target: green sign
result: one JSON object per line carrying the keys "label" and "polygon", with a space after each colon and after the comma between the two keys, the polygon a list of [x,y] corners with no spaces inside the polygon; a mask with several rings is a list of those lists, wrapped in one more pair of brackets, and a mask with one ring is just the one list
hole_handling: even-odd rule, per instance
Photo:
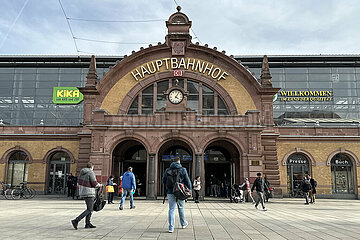
{"label": "green sign", "polygon": [[79,90],[77,87],[53,87],[53,103],[58,104],[77,104],[83,101],[83,95]]}

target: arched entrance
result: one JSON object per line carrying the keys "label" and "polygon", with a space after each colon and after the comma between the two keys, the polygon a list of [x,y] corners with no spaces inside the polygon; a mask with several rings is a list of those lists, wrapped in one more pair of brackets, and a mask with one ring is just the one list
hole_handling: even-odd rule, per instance
{"label": "arched entrance", "polygon": [[50,155],[49,161],[48,186],[47,193],[52,194],[65,194],[67,186],[67,178],[70,174],[70,158],[69,154],[63,151],[56,151]]}
{"label": "arched entrance", "polygon": [[160,196],[164,194],[164,186],[162,183],[162,177],[164,172],[170,165],[175,157],[179,157],[181,162],[182,166],[187,169],[190,179],[192,179],[193,161],[193,153],[189,145],[183,141],[179,140],[171,140],[162,145],[163,146],[159,149],[158,156],[159,167],[158,174],[158,195]]}
{"label": "arched entrance", "polygon": [[12,185],[10,186],[19,186],[21,182],[25,182],[27,181],[28,173],[28,155],[23,151],[15,151],[15,152],[11,154],[8,161],[7,178],[7,183]]}
{"label": "arched entrance", "polygon": [[332,187],[332,193],[349,194],[354,194],[354,178],[353,165],[352,161],[349,156],[345,155],[347,154],[340,153],[334,156],[331,160],[331,165]]}
{"label": "arched entrance", "polygon": [[129,166],[133,167],[133,172],[136,178],[137,190],[134,196],[146,196],[147,163],[147,152],[144,146],[139,142],[135,140],[127,140],[118,144],[115,148],[113,152],[112,173],[114,177],[114,182],[119,183],[119,179],[127,170]]}
{"label": "arched entrance", "polygon": [[294,197],[298,196],[301,191],[301,182],[303,179],[305,175],[310,174],[309,166],[309,162],[307,158],[304,154],[294,153],[289,156],[287,160],[287,183],[288,187],[287,188],[289,192],[290,196],[294,196]]}
{"label": "arched entrance", "polygon": [[231,185],[240,180],[235,178],[236,175],[239,175],[239,161],[234,161],[239,159],[240,157],[239,151],[237,149],[233,144],[227,141],[223,140],[219,140],[210,144],[205,150],[204,154],[205,176],[205,195],[208,196],[212,195],[218,197],[228,197],[230,193],[230,189]]}

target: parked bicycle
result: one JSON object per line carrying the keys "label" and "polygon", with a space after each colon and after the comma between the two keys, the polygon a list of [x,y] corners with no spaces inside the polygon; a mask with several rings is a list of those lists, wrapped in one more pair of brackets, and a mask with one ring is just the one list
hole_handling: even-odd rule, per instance
{"label": "parked bicycle", "polygon": [[17,186],[12,189],[11,193],[12,199],[17,200],[21,198],[28,199],[32,199],[36,195],[36,191],[32,188],[27,187],[27,183],[26,182],[22,182],[21,184],[20,182],[20,186]]}
{"label": "parked bicycle", "polygon": [[2,182],[0,182],[0,183],[2,187],[2,189],[0,191],[0,195],[2,195],[6,198],[4,199],[12,199],[12,198],[11,194],[12,190],[10,186],[11,185],[6,184]]}

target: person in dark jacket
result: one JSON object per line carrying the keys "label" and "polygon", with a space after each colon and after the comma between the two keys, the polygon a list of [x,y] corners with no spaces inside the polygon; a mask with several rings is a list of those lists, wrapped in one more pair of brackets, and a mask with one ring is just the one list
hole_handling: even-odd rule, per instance
{"label": "person in dark jacket", "polygon": [[95,196],[95,188],[101,187],[102,185],[96,181],[96,177],[94,172],[93,171],[94,166],[93,163],[89,162],[86,168],[84,168],[80,171],[80,175],[78,180],[79,188],[79,193],[80,197],[84,198],[86,205],[86,210],[73,220],[71,220],[71,222],[74,228],[77,229],[78,225],[79,222],[85,217],[86,217],[85,224],[85,228],[96,228],[96,226],[92,225],[90,221],[94,206]]}
{"label": "person in dark jacket", "polygon": [[113,192],[108,192],[108,204],[114,204],[113,202],[114,190],[114,185],[117,185],[113,182],[114,178],[112,175],[108,178],[107,183],[106,187],[107,186],[112,186],[112,190]]}
{"label": "person in dark jacket", "polygon": [[73,194],[72,195],[73,189],[73,179],[74,177],[72,173],[69,174],[71,175],[67,177],[67,183],[68,197],[72,196]]}
{"label": "person in dark jacket", "polygon": [[261,172],[257,173],[257,177],[254,182],[252,187],[251,192],[256,188],[256,192],[258,196],[255,205],[256,210],[259,203],[260,202],[262,206],[263,210],[263,211],[267,211],[267,210],[264,204],[264,194],[263,196],[264,188],[264,182],[261,176]]}
{"label": "person in dark jacket", "polygon": [[218,195],[218,189],[217,191],[218,184],[218,180],[212,173],[210,176],[210,195],[214,196],[212,197],[217,197]]}
{"label": "person in dark jacket", "polygon": [[265,202],[268,202],[270,197],[270,183],[267,178],[268,177],[264,176],[264,194]]}
{"label": "person in dark jacket", "polygon": [[129,192],[130,198],[130,209],[134,209],[135,207],[133,203],[133,195],[136,189],[136,184],[135,177],[133,173],[133,168],[131,167],[129,167],[127,172],[126,172],[123,174],[122,183],[123,192],[122,197],[119,208],[119,210],[123,210],[123,205],[125,201],[127,195]]}
{"label": "person in dark jacket", "polygon": [[317,181],[313,178],[309,176],[311,175],[308,175],[309,180],[310,178],[310,183],[312,187],[312,188],[309,195],[310,197],[310,202],[311,204],[315,204],[315,199],[316,193]]}
{"label": "person in dark jacket", "polygon": [[305,176],[301,183],[301,190],[303,191],[306,202],[304,203],[307,205],[309,205],[309,191],[310,191],[312,187],[310,181],[307,177],[308,176]]}
{"label": "person in dark jacket", "polygon": [[[167,196],[169,204],[168,220],[169,222],[169,233],[172,233],[174,231],[175,221],[175,209],[177,205],[178,209],[180,220],[181,225],[183,229],[187,227],[188,223],[186,220],[186,218],[184,210],[185,200],[176,200],[176,198],[173,193],[173,189],[167,189]],[[179,182],[184,184],[185,185],[191,190],[192,186],[186,169],[181,166],[180,162],[180,158],[176,157],[173,161],[170,166],[170,168],[167,168],[164,173],[162,179],[162,183],[166,185],[167,183],[167,174],[168,170],[173,169],[179,169]]]}

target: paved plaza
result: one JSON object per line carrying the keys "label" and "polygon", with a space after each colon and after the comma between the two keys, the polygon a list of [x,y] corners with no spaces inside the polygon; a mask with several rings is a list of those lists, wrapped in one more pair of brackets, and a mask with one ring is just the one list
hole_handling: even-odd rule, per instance
{"label": "paved plaza", "polygon": [[1,239],[144,239],[259,239],[360,239],[360,201],[354,200],[320,200],[314,205],[305,206],[303,199],[271,199],[271,203],[267,204],[268,211],[256,210],[251,203],[243,204],[230,203],[226,201],[208,201],[197,204],[191,201],[186,204],[186,214],[189,225],[186,229],[180,229],[178,215],[176,215],[176,227],[174,233],[168,233],[167,213],[168,205],[159,200],[155,201],[135,200],[136,209],[129,210],[129,201],[127,201],[123,211],[119,211],[118,206],[119,200],[113,205],[106,205],[104,210],[93,214],[92,223],[98,227],[94,229],[84,229],[84,221],[80,222],[78,230],[73,229],[70,220],[74,218],[84,210],[85,205],[82,200],[69,200],[65,198],[42,198],[30,200],[0,200],[0,213]]}

